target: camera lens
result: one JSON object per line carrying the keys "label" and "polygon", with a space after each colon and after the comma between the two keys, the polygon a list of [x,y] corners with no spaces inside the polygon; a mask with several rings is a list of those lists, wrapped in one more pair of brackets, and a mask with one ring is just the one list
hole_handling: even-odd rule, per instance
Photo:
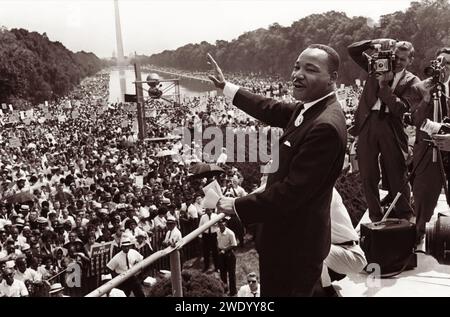
{"label": "camera lens", "polygon": [[450,264],[450,217],[440,216],[439,217],[435,224],[426,227],[426,253],[432,256],[441,264]]}

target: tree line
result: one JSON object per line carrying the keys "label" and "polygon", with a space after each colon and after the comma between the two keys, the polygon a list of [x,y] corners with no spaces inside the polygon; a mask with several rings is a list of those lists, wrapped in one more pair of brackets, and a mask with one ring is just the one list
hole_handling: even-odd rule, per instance
{"label": "tree line", "polygon": [[85,77],[92,75],[101,70],[104,64],[95,54],[82,51],[74,53],[67,49],[62,43],[50,41],[45,33],[30,32],[24,29],[11,29],[1,28],[0,33],[0,103],[13,103],[16,108],[25,108],[28,103],[34,104],[41,103],[46,100],[50,101],[65,95]]}
{"label": "tree line", "polygon": [[410,71],[423,78],[423,70],[434,57],[436,50],[443,46],[450,46],[450,3],[446,0],[424,0],[420,2],[412,2],[406,12],[398,11],[381,17],[379,25],[375,25],[370,18],[362,17],[349,18],[345,13],[332,11],[321,14],[312,14],[295,22],[290,26],[284,27],[275,22],[266,29],[262,28],[242,34],[238,38],[231,41],[217,40],[214,45],[204,41],[198,44],[191,43],[174,50],[166,50],[158,54],[154,54],[149,57],[140,56],[138,60],[142,63],[194,71],[206,71],[210,69],[206,62],[206,52],[211,53],[225,72],[236,72],[275,75],[288,80],[294,63],[300,51],[312,43],[319,43],[328,45],[336,49],[341,58],[340,83],[349,84],[354,82],[355,78],[363,78],[367,75],[348,57],[347,46],[356,41],[380,38],[390,38],[412,42],[416,51],[415,59]]}

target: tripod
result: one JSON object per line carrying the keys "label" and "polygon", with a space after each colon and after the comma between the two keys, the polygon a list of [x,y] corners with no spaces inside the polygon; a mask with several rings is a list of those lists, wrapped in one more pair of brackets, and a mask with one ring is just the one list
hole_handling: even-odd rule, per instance
{"label": "tripod", "polygon": [[[398,200],[401,196],[401,193],[406,187],[415,173],[430,149],[432,149],[433,153],[432,159],[432,163],[438,163],[439,167],[447,203],[450,207],[450,199],[448,189],[447,176],[446,178],[441,152],[437,148],[432,140],[425,140],[428,144],[428,148],[424,152],[413,169],[403,185],[400,190],[396,195],[394,199],[386,212],[383,217],[381,221],[385,221],[395,206]],[[442,117],[442,110],[441,99],[443,87],[443,84],[439,82],[436,82],[432,91],[433,99],[433,118],[434,122],[440,122],[439,118]]]}

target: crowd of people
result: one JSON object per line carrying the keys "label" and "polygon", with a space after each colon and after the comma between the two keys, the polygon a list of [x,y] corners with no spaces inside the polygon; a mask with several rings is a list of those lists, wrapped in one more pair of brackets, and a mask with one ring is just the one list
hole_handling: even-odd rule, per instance
{"label": "crowd of people", "polygon": [[[157,101],[152,104],[154,113],[146,117],[147,140],[143,142],[137,139],[137,128],[132,124],[137,110],[130,104],[107,104],[109,76],[105,72],[85,80],[68,96],[57,101],[38,105],[25,113],[8,109],[2,111],[0,141],[2,145],[0,167],[0,264],[14,275],[14,283],[24,282],[31,296],[45,296],[55,283],[64,295],[77,296],[84,295],[100,284],[102,273],[111,273],[105,268],[100,272],[94,272],[91,255],[91,246],[97,243],[112,242],[110,259],[122,251],[123,238],[129,238],[134,248],[146,256],[163,247],[175,243],[170,227],[182,229],[183,235],[196,228],[204,212],[201,203],[203,180],[190,178],[189,166],[202,160],[194,153],[182,156],[180,160],[174,159],[172,153],[187,152],[180,141],[170,134],[174,127],[183,126],[193,129],[199,126],[217,124],[211,117],[220,117],[220,105],[227,106],[222,96],[210,97],[205,101],[207,109],[215,109],[211,115],[199,110],[199,99],[191,98],[177,107],[165,107]],[[234,195],[233,186],[240,194],[242,177],[236,169],[222,164],[227,173],[219,179],[225,194]],[[72,262],[81,266],[81,284],[76,287],[68,287],[67,280]],[[240,120],[233,114],[220,122],[220,126],[255,126],[259,124],[247,118]],[[13,286],[5,286],[0,288],[0,296],[10,296],[7,290]],[[243,243],[243,229],[237,225],[238,242]],[[192,148],[198,148],[199,144],[192,144]],[[8,279],[2,278],[2,286]]]}
{"label": "crowd of people", "polygon": [[[162,101],[153,100],[146,115],[146,142],[138,140],[135,122],[136,108],[133,104],[108,103],[109,74],[103,72],[84,80],[71,94],[59,100],[37,105],[26,111],[16,111],[3,107],[0,119],[1,130],[0,137],[1,150],[0,171],[0,262],[5,272],[1,277],[0,296],[12,296],[11,289],[16,289],[18,295],[47,296],[53,294],[83,296],[102,283],[102,275],[115,272],[105,265],[97,272],[92,264],[91,248],[94,244],[111,242],[110,260],[123,251],[124,239],[130,239],[131,246],[145,257],[159,249],[172,244],[202,223],[202,217],[208,214],[201,205],[203,180],[192,178],[188,167],[203,160],[191,150],[202,145],[194,143],[187,147],[171,134],[174,128],[182,126],[192,131],[197,128],[211,126],[251,129],[270,128],[232,106],[230,101],[221,95],[184,98],[182,105],[170,106]],[[209,270],[209,253],[213,256],[214,270],[220,270],[221,279],[229,285],[230,296],[236,295],[235,266],[230,259],[230,251],[225,247],[227,256],[226,261],[221,253],[220,229],[215,227],[213,239],[206,232],[196,246],[199,251],[192,254],[205,258],[204,271]],[[261,78],[249,75],[233,74],[232,78],[251,91],[283,100],[288,100],[289,84],[276,78]],[[218,179],[226,196],[241,197],[259,185],[253,184],[244,190],[241,186],[242,176],[237,169],[226,165],[226,154],[222,153],[223,162],[217,161],[227,172]],[[67,285],[71,263],[78,263],[81,269],[81,283],[74,288]],[[231,219],[226,229],[236,235],[238,246],[244,242],[244,230],[237,219]],[[191,153],[174,160],[173,153]],[[182,232],[172,235],[172,230],[180,228]],[[13,286],[7,279],[13,274]],[[352,94],[360,92],[350,89]]]}

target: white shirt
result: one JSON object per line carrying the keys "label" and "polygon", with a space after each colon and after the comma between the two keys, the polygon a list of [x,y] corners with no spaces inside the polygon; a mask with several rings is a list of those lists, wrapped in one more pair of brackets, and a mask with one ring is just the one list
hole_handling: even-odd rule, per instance
{"label": "white shirt", "polygon": [[[396,90],[395,89],[398,83],[403,76],[405,71],[405,69],[404,68],[401,72],[395,73],[391,87],[392,90]],[[379,97],[371,109],[372,110],[380,110],[381,105],[381,101]],[[389,112],[389,108],[387,106],[386,108],[386,112]]]}
{"label": "white shirt", "polygon": [[359,239],[358,235],[352,224],[351,219],[344,205],[341,197],[335,188],[333,188],[332,200],[330,208],[331,226],[331,243],[336,244],[345,242],[350,241],[358,241]]}
{"label": "white shirt", "polygon": [[107,294],[102,295],[102,297],[126,297],[126,295],[122,290],[115,288],[114,288],[109,292],[109,296],[107,296]]}
{"label": "white shirt", "polygon": [[[129,249],[128,253],[123,253],[125,252],[121,251],[114,256],[107,264],[107,267],[113,271],[119,274],[126,272],[128,269],[132,267],[139,262],[143,260],[143,256],[137,251],[133,249]],[[128,258],[128,262],[129,266],[127,266],[126,256]]]}
{"label": "white shirt", "polygon": [[[205,213],[200,219],[199,224],[199,228],[210,220],[215,219],[219,216],[215,213],[212,213],[209,215]],[[217,232],[219,229],[217,225],[217,224],[210,227],[210,230],[209,229],[204,231],[204,233],[209,233],[209,230],[210,232],[211,233],[217,233]]]}
{"label": "white shirt", "polygon": [[200,213],[202,212],[198,209],[200,209],[197,204],[190,204],[187,210],[187,212],[188,218],[197,219],[198,219]]}
{"label": "white shirt", "polygon": [[24,283],[24,282],[14,279],[14,280],[11,286],[6,283],[6,280],[3,280],[0,284],[0,297],[22,297],[27,296],[30,294],[29,293]]}
{"label": "white shirt", "polygon": [[182,239],[182,235],[180,231],[176,226],[174,229],[170,231],[169,229],[166,233],[166,235],[164,241],[165,244],[175,244]]}
{"label": "white shirt", "polygon": [[446,96],[450,96],[449,86],[450,82],[450,76],[449,78],[444,84],[444,91]]}
{"label": "white shirt", "polygon": [[28,280],[33,282],[37,282],[41,281],[41,275],[34,270],[30,268],[27,268],[24,273],[21,272],[17,269],[14,276],[14,279],[24,282]]}
{"label": "white shirt", "polygon": [[259,282],[257,288],[256,292],[252,292],[249,285],[248,284],[244,285],[240,288],[238,292],[237,297],[260,297],[260,286]]}
{"label": "white shirt", "polygon": [[226,249],[231,246],[237,246],[237,244],[234,232],[230,229],[226,227],[223,233],[219,229],[217,233],[218,247],[219,250],[223,250]]}
{"label": "white shirt", "polygon": [[336,93],[333,91],[328,94],[320,98],[310,102],[304,103],[303,108],[298,115],[295,121],[295,126],[299,126],[300,125],[302,120],[303,120],[303,114],[310,108],[314,105],[326,98]]}
{"label": "white shirt", "polygon": [[153,219],[154,223],[154,226],[157,228],[163,229],[166,228],[166,223],[167,221],[165,217],[162,217],[158,215]]}

